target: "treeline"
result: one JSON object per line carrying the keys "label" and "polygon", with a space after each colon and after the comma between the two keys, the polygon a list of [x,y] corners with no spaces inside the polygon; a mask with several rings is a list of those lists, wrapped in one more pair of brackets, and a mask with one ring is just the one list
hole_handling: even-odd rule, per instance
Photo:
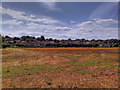
{"label": "treeline", "polygon": [[0,36],[1,40],[0,39],[1,43],[1,47],[3,48],[10,47],[119,47],[120,40],[116,39],[112,39],[102,40],[98,39],[100,40],[91,39],[93,40],[85,40],[84,38],[80,39],[76,39],[74,40],[70,39],[70,38],[66,40],[62,39],[62,40],[53,39],[51,38],[47,39],[43,36],[37,37],[37,38],[32,36],[28,36],[16,37],[4,36]]}

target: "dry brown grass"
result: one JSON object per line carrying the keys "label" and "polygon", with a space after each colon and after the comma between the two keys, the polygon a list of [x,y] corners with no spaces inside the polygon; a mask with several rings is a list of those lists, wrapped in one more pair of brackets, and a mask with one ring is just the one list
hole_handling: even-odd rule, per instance
{"label": "dry brown grass", "polygon": [[19,48],[15,49],[4,49],[2,50],[3,54],[2,53],[3,79],[2,78],[3,82],[2,81],[3,88],[51,88],[49,87],[56,88],[106,88],[117,88],[118,86],[118,51],[119,53],[118,48]]}

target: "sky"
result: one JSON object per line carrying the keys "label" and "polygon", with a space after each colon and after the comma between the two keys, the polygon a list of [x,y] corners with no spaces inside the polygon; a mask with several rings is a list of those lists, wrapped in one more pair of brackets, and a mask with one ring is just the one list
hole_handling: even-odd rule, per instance
{"label": "sky", "polygon": [[2,35],[8,35],[14,37],[20,37],[24,35],[26,35],[38,37],[42,35],[44,35],[46,39],[47,38],[62,39],[69,39],[67,38],[75,39],[79,39],[83,38],[88,39],[113,39],[111,38],[117,39],[118,37],[118,3],[116,2],[2,2],[1,9],[2,7],[2,11],[0,11],[0,14],[2,14]]}

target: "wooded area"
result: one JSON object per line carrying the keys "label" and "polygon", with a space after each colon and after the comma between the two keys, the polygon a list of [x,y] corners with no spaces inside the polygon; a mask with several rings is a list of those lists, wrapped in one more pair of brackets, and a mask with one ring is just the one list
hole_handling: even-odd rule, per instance
{"label": "wooded area", "polygon": [[37,37],[37,38],[32,36],[28,36],[16,37],[5,36],[1,36],[2,45],[1,46],[2,48],[11,47],[119,47],[120,40],[116,39],[112,39],[102,40],[98,39],[98,40],[93,39],[91,40],[85,40],[84,38],[80,39],[77,39],[73,40],[69,38],[70,39],[64,40],[65,39],[59,40],[51,38],[47,39],[43,36]]}

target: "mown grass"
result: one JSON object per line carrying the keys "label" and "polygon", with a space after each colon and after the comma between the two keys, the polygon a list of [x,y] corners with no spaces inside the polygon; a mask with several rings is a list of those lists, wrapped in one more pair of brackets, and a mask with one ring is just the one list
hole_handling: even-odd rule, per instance
{"label": "mown grass", "polygon": [[30,66],[27,65],[25,66],[18,66],[8,67],[4,67],[2,68],[3,72],[2,75],[3,79],[5,77],[7,77],[19,74],[21,75],[24,74],[32,74],[32,72],[33,74],[32,69],[41,68],[45,67],[44,68],[47,66],[45,65],[31,65],[33,66],[29,65]]}
{"label": "mown grass", "polygon": [[[46,71],[57,71],[61,70],[72,69],[72,68],[75,69],[75,68],[80,66],[78,65],[77,65],[69,67],[60,67],[56,68],[46,67],[38,65],[36,66],[25,66],[21,67],[23,66],[13,67],[3,68],[4,73],[3,71],[2,76],[3,78],[7,77],[10,77],[16,75],[20,75],[33,74]],[[85,71],[81,71],[80,73],[82,74],[83,72],[85,75]]]}
{"label": "mown grass", "polygon": [[50,71],[63,70],[70,68],[72,67],[61,67],[55,68],[51,68],[51,65],[46,65],[48,66],[44,65],[31,65],[29,66],[19,66],[9,67],[5,68],[7,67],[3,67],[3,71],[2,76],[3,78],[8,77],[15,75],[21,75],[28,74],[32,74],[46,71]]}
{"label": "mown grass", "polygon": [[[111,61],[113,61],[113,59],[105,59],[98,57],[94,57],[88,58],[88,60],[84,62],[78,62],[80,58],[85,58],[87,57],[80,56],[74,57],[70,56],[66,56],[64,55],[66,54],[62,55],[61,56],[66,58],[70,60],[69,62],[64,62],[64,64],[67,63],[65,64],[69,64],[72,66],[66,67],[59,67],[55,68],[55,67],[53,68],[52,66],[54,65],[49,64],[43,65],[31,65],[21,66],[5,67],[2,68],[3,71],[2,76],[3,78],[12,76],[17,75],[33,74],[46,71],[54,71],[63,70],[70,69],[74,69],[74,70],[78,68],[76,67],[85,67],[83,68],[91,66],[97,66],[104,65],[110,67],[115,67]],[[81,74],[88,74],[88,72],[81,70],[78,72]]]}
{"label": "mown grass", "polygon": [[78,72],[83,75],[87,74],[91,74],[91,73],[83,70],[83,71]]}
{"label": "mown grass", "polygon": [[93,58],[89,58],[88,61],[90,63],[92,63],[96,65],[100,65],[111,66],[109,67],[113,66],[114,62],[113,64],[112,61],[118,61],[115,59],[110,59],[98,57],[96,58],[98,59],[94,59],[97,57],[92,57]]}

